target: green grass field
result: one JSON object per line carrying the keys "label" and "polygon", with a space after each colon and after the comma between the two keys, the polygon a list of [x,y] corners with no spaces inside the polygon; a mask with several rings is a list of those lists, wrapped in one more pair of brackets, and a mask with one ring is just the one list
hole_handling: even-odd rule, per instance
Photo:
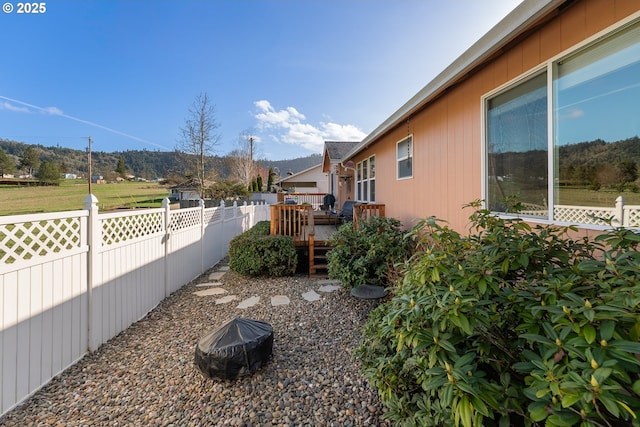
{"label": "green grass field", "polygon": [[[63,180],[59,187],[0,186],[0,215],[10,215],[77,210],[84,208],[84,200],[88,194],[88,185],[86,181],[74,180]],[[144,182],[122,182],[113,184],[92,184],[92,192],[98,200],[98,205],[101,211],[119,208],[137,208],[160,207],[163,198],[168,197],[169,189],[156,183]]]}

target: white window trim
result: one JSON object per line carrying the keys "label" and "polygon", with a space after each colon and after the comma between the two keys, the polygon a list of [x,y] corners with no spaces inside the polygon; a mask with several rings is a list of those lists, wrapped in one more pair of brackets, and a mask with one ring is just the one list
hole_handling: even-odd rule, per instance
{"label": "white window trim", "polygon": [[[480,128],[481,134],[481,192],[483,203],[483,208],[487,209],[487,172],[486,167],[488,159],[487,140],[487,115],[488,101],[496,95],[516,86],[542,72],[547,72],[548,142],[548,186],[549,202],[548,219],[533,217],[524,217],[528,222],[544,224],[569,225],[577,225],[560,221],[555,221],[553,211],[555,202],[554,173],[554,145],[555,131],[552,112],[553,108],[553,79],[557,72],[557,63],[561,60],[575,54],[605,38],[611,37],[640,21],[640,12],[636,12],[575,45],[561,52],[529,70],[497,87],[483,95],[480,102],[481,124]],[[610,229],[610,227],[593,224],[581,224],[580,228],[599,231]],[[517,215],[498,212],[491,213],[503,218],[524,218]]]}
{"label": "white window trim", "polygon": [[[396,142],[395,156],[396,158],[395,162],[396,166],[396,180],[401,180],[412,179],[414,174],[413,175],[414,170],[413,166],[415,165],[414,144],[414,139],[413,134],[410,134]],[[399,166],[400,161],[408,158],[413,159],[411,169],[411,175],[403,177],[400,177],[399,174],[400,173]],[[409,138],[411,139],[410,150],[409,156],[401,158],[398,158],[398,146]]]}

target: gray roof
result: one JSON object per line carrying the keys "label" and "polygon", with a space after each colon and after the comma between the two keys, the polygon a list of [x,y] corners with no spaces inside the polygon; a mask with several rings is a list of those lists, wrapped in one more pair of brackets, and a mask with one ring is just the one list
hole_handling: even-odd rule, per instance
{"label": "gray roof", "polygon": [[[571,0],[525,0],[509,14],[415,95],[368,135],[342,158],[347,159],[361,151],[377,139],[432,101],[475,68],[495,55],[524,31],[564,3]],[[452,31],[460,31],[455,27]]]}
{"label": "gray roof", "polygon": [[342,160],[346,154],[359,144],[359,142],[349,141],[325,141],[325,147],[331,161],[335,161]]}

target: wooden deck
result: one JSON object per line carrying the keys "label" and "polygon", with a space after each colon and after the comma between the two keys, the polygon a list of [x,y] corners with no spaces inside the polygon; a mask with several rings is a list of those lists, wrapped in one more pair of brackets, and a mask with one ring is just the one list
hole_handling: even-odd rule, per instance
{"label": "wooden deck", "polygon": [[326,242],[333,233],[337,231],[337,227],[334,225],[315,225],[315,236],[314,238],[316,242]]}
{"label": "wooden deck", "polygon": [[[309,258],[309,274],[313,275],[317,273],[318,254],[326,252],[329,237],[338,229],[335,215],[327,215],[325,211],[314,210],[311,204],[302,205],[279,203],[270,205],[270,234],[291,236],[296,247],[307,250]],[[374,216],[384,216],[385,212],[384,205],[378,204],[355,204],[354,209],[354,226],[357,227],[359,221]]]}

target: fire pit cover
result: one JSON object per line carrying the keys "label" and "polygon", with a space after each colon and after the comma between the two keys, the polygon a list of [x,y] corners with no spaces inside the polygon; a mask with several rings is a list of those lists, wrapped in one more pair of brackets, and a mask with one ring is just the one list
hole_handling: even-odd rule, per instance
{"label": "fire pit cover", "polygon": [[273,328],[269,323],[241,318],[234,318],[203,336],[198,342],[195,352],[195,364],[203,374],[211,378],[231,379],[254,373],[266,362],[272,353],[273,337]]}

